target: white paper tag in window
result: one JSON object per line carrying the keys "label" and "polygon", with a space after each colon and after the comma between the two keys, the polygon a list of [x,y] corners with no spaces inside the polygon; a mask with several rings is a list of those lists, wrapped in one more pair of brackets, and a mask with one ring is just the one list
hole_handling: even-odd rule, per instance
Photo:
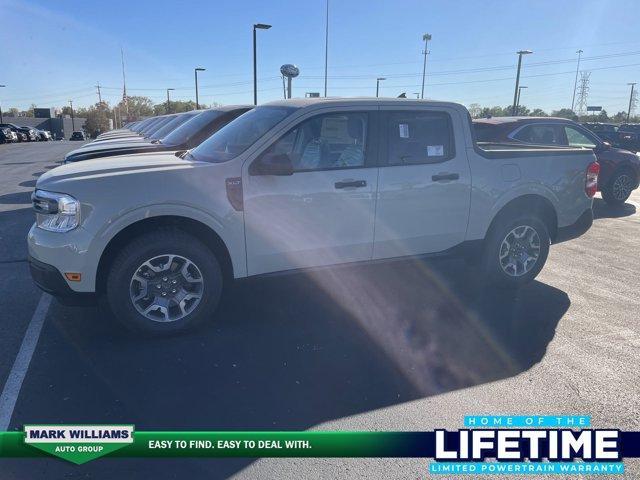
{"label": "white paper tag in window", "polygon": [[443,145],[428,145],[427,148],[427,156],[443,156],[444,154],[444,149]]}
{"label": "white paper tag in window", "polygon": [[399,124],[399,132],[400,138],[409,138],[409,125],[407,124]]}

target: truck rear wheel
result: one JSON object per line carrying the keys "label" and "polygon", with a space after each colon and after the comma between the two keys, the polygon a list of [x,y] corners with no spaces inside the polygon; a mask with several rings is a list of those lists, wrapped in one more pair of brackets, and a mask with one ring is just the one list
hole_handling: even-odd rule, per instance
{"label": "truck rear wheel", "polygon": [[493,225],[486,240],[482,263],[483,267],[483,272],[493,284],[505,288],[516,288],[533,281],[545,264],[549,252],[550,238],[547,227],[543,221],[535,216],[527,214],[501,218]]}
{"label": "truck rear wheel", "polygon": [[214,254],[198,239],[177,229],[165,229],[136,237],[119,252],[112,264],[107,277],[106,290],[109,306],[120,321],[130,329],[151,334],[175,333],[192,328],[213,317],[221,297],[223,282],[222,270]]}

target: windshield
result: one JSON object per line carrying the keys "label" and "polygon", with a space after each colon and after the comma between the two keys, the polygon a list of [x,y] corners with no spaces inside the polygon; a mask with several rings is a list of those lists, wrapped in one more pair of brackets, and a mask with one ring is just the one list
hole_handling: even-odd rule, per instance
{"label": "windshield", "polygon": [[153,134],[158,130],[168,123],[172,121],[175,117],[174,115],[170,115],[172,116],[163,117],[156,123],[148,128],[143,132],[146,138]]}
{"label": "windshield", "polygon": [[223,112],[216,110],[207,110],[190,119],[171,132],[162,139],[162,143],[169,145],[179,145],[187,143],[191,138],[210,123],[220,116]]}
{"label": "windshield", "polygon": [[169,122],[157,130],[151,135],[149,137],[150,139],[155,140],[161,139],[181,125],[199,113],[195,110],[194,112],[190,112],[179,115]]}
{"label": "windshield", "polygon": [[224,127],[190,152],[196,160],[216,163],[220,163],[228,161],[243,153],[270,129],[296,110],[294,107],[279,107],[265,106],[256,108],[242,115]]}
{"label": "windshield", "polygon": [[494,126],[492,125],[480,123],[473,123],[476,139],[477,142],[491,142],[494,138]]}

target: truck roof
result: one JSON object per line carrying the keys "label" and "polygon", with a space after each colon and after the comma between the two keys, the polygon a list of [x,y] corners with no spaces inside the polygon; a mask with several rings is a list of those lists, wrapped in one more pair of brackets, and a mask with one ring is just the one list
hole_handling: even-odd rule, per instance
{"label": "truck roof", "polygon": [[523,122],[546,122],[550,121],[569,122],[573,122],[573,120],[568,119],[560,117],[544,117],[522,116],[507,116],[503,117],[499,117],[481,118],[473,119],[473,122],[479,123],[496,124],[514,123]]}
{"label": "truck roof", "polygon": [[458,108],[465,108],[460,104],[452,102],[447,102],[428,100],[423,100],[407,98],[400,98],[392,97],[388,98],[380,97],[333,97],[319,98],[299,98],[275,101],[262,104],[266,106],[286,106],[300,108],[320,104],[329,106],[332,105],[337,105],[354,104],[352,105],[377,103],[388,105],[398,104],[399,105],[413,105],[417,106],[421,105],[436,106],[446,106]]}

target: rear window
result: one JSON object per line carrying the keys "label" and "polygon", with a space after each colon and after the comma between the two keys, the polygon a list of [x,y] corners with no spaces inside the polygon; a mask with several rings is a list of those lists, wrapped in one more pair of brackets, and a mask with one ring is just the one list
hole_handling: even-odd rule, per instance
{"label": "rear window", "polygon": [[564,141],[562,129],[556,125],[535,124],[526,126],[516,133],[513,138],[525,143],[545,145],[567,145]]}
{"label": "rear window", "polygon": [[495,126],[483,123],[473,123],[476,139],[477,142],[488,142],[495,141]]}

